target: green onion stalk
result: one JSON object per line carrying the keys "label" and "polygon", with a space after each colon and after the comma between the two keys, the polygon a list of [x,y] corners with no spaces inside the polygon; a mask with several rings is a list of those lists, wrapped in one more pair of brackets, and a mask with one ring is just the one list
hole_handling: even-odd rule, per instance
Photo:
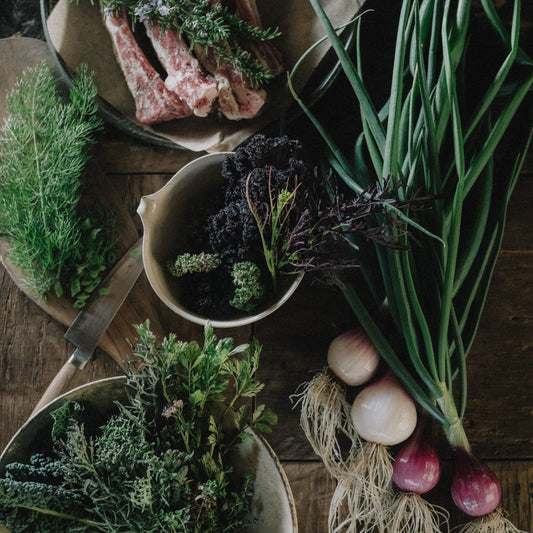
{"label": "green onion stalk", "polygon": [[[389,180],[402,201],[421,195],[432,199],[430,208],[413,213],[404,222],[416,236],[416,243],[401,235],[405,246],[398,250],[359,242],[359,261],[367,290],[363,292],[348,279],[336,278],[356,317],[384,359],[417,403],[441,424],[454,453],[474,459],[463,424],[467,398],[467,356],[473,344],[501,244],[508,204],[531,141],[533,128],[531,119],[513,146],[512,162],[504,173],[496,170],[500,162],[498,148],[507,137],[518,115],[531,110],[531,92],[533,84],[533,61],[519,45],[521,1],[515,0],[511,24],[504,26],[490,0],[482,0],[476,20],[488,24],[499,47],[498,54],[491,54],[483,79],[473,79],[471,65],[478,60],[472,45],[473,9],[471,0],[403,0],[400,10],[388,99],[379,111],[365,85],[361,64],[361,46],[359,41],[354,58],[347,52],[318,0],[310,1],[336,53],[360,110],[361,129],[349,152],[341,147],[293,91],[293,95],[318,131],[328,148],[328,162],[354,194],[362,194],[370,187]],[[464,532],[488,531],[494,521],[494,509],[469,509],[462,504],[469,494],[460,478],[452,492],[455,502],[465,513],[482,517],[464,528]],[[388,311],[392,328],[383,329],[383,307]],[[516,531],[512,525],[505,524],[497,531]],[[360,29],[364,17],[357,20]],[[481,468],[473,473],[482,476]]]}

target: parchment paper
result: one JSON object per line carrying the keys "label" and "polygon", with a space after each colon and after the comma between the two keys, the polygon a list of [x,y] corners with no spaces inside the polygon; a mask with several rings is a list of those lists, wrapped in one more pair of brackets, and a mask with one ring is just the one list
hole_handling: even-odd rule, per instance
{"label": "parchment paper", "polygon": [[[279,101],[286,76],[282,75],[267,88],[270,98],[260,116],[251,120],[231,121],[227,119],[213,116],[204,118],[189,117],[155,125],[145,125],[136,120],[134,103],[114,54],[110,38],[103,24],[97,2],[93,6],[89,0],[81,0],[77,3],[66,0],[59,0],[47,22],[49,32],[52,43],[69,68],[73,70],[84,61],[94,72],[99,95],[137,126],[161,136],[185,148],[195,151],[218,151],[233,150],[237,145],[255,132],[278,118],[280,111]],[[275,41],[276,48],[281,52],[285,68],[289,70],[309,47],[325,34],[308,0],[257,0],[264,27],[279,27],[283,35]],[[339,26],[349,21],[360,8],[364,0],[324,0],[323,4],[334,26]],[[328,49],[328,45],[324,44],[317,49],[302,66],[294,80],[296,90],[302,88]]]}

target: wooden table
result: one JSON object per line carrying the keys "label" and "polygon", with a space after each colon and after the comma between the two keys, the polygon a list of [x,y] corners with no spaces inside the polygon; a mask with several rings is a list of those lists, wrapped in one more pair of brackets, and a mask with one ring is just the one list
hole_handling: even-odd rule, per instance
{"label": "wooden table", "polygon": [[[514,523],[521,529],[533,531],[533,393],[533,235],[531,209],[533,202],[533,165],[530,157],[511,202],[504,242],[478,336],[468,361],[470,386],[469,401],[465,422],[473,448],[499,474],[503,489],[502,503]],[[259,377],[267,384],[259,399],[279,414],[279,424],[268,439],[284,465],[296,501],[300,533],[326,533],[327,514],[334,483],[310,448],[299,426],[299,412],[292,408],[290,397],[301,383],[310,378],[310,371],[323,367],[328,345],[332,338],[353,324],[353,315],[341,296],[331,289],[314,287],[304,280],[294,296],[276,313],[251,326],[217,331],[219,336],[232,336],[241,343],[256,337],[264,345]],[[63,337],[66,327],[50,316],[18,289],[4,268],[0,264],[0,449],[4,447],[20,425],[26,420],[40,396],[74,348]],[[141,196],[158,190],[180,166],[197,155],[147,145],[109,129],[99,139],[94,158],[106,174],[98,187],[106,191],[107,201],[121,206],[121,214],[127,222],[121,234],[119,250],[123,251],[143,233],[136,209]],[[143,273],[127,300],[129,305],[138,312],[130,316],[118,315],[111,328],[133,339],[132,320],[150,318],[158,334],[174,332],[184,340],[201,339],[203,329],[180,318],[159,303]],[[73,386],[121,373],[118,364],[99,348],[93,362],[76,376]],[[438,444],[444,460],[444,478],[429,496],[432,501],[445,505],[452,512],[452,525],[463,523],[466,517],[454,509],[447,489],[452,467],[443,439]]]}

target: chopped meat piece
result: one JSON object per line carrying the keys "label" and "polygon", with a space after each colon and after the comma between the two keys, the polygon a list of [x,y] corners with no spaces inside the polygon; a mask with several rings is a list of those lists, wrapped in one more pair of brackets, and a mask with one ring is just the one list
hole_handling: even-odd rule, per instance
{"label": "chopped meat piece", "polygon": [[123,9],[117,17],[104,14],[105,25],[112,39],[116,56],[125,76],[126,81],[135,102],[137,119],[141,122],[146,123],[162,122],[191,115],[192,109],[174,93],[168,90],[160,76],[150,64],[135,40],[128,23],[127,17]]}
{"label": "chopped meat piece", "polygon": [[163,31],[160,25],[154,22],[144,21],[147,34],[161,63],[168,75],[165,81],[166,87],[177,94],[183,100],[187,103],[195,115],[203,117],[208,115],[218,94],[218,88],[215,79],[211,76],[206,76],[196,58],[192,56],[185,42],[181,39],[176,31],[169,29]]}
{"label": "chopped meat piece", "polygon": [[[283,70],[283,66],[275,49],[265,42],[259,43],[251,43],[246,46],[251,53],[262,63],[264,67],[274,75],[280,74]],[[262,29],[262,25],[259,12],[255,0],[235,0],[237,16],[252,26]]]}
{"label": "chopped meat piece", "polygon": [[202,65],[210,72],[214,75],[218,82],[219,90],[219,107],[222,114],[231,120],[249,119],[258,115],[266,100],[267,95],[265,90],[258,88],[253,88],[249,80],[236,68],[227,62],[217,60],[214,52],[198,45],[194,49],[196,56]]}

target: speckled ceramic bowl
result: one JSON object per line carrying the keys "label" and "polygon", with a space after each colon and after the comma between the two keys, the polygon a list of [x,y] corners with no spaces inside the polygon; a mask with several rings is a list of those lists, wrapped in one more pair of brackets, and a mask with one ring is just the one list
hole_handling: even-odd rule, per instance
{"label": "speckled ceramic bowl", "polygon": [[192,161],[176,173],[167,184],[154,194],[142,198],[138,210],[144,226],[143,251],[144,268],[150,284],[158,296],[168,307],[181,316],[195,323],[204,325],[209,320],[214,327],[235,327],[249,324],[265,317],[277,309],[294,293],[304,275],[286,276],[278,293],[273,301],[267,301],[263,307],[258,309],[252,314],[239,314],[227,319],[217,317],[201,316],[183,304],[180,292],[180,282],[167,271],[166,264],[169,258],[177,253],[188,252],[187,243],[194,239],[190,223],[194,216],[195,211],[208,195],[219,189],[222,181],[221,170],[222,162],[231,152],[209,153]]}
{"label": "speckled ceramic bowl", "polygon": [[[252,442],[238,446],[232,461],[236,470],[250,472],[255,476],[254,493],[252,501],[252,511],[258,520],[246,533],[297,533],[297,523],[294,499],[282,466],[271,448],[263,437],[253,432],[255,438]],[[10,441],[0,457],[0,473],[3,474],[5,465],[12,462],[28,460],[32,454],[50,445],[49,435],[53,421],[50,413],[68,401],[83,401],[95,421],[103,420],[115,410],[114,401],[127,401],[125,390],[125,376],[96,381],[76,388],[62,395],[38,412],[24,424]],[[6,531],[0,524],[0,531]]]}

